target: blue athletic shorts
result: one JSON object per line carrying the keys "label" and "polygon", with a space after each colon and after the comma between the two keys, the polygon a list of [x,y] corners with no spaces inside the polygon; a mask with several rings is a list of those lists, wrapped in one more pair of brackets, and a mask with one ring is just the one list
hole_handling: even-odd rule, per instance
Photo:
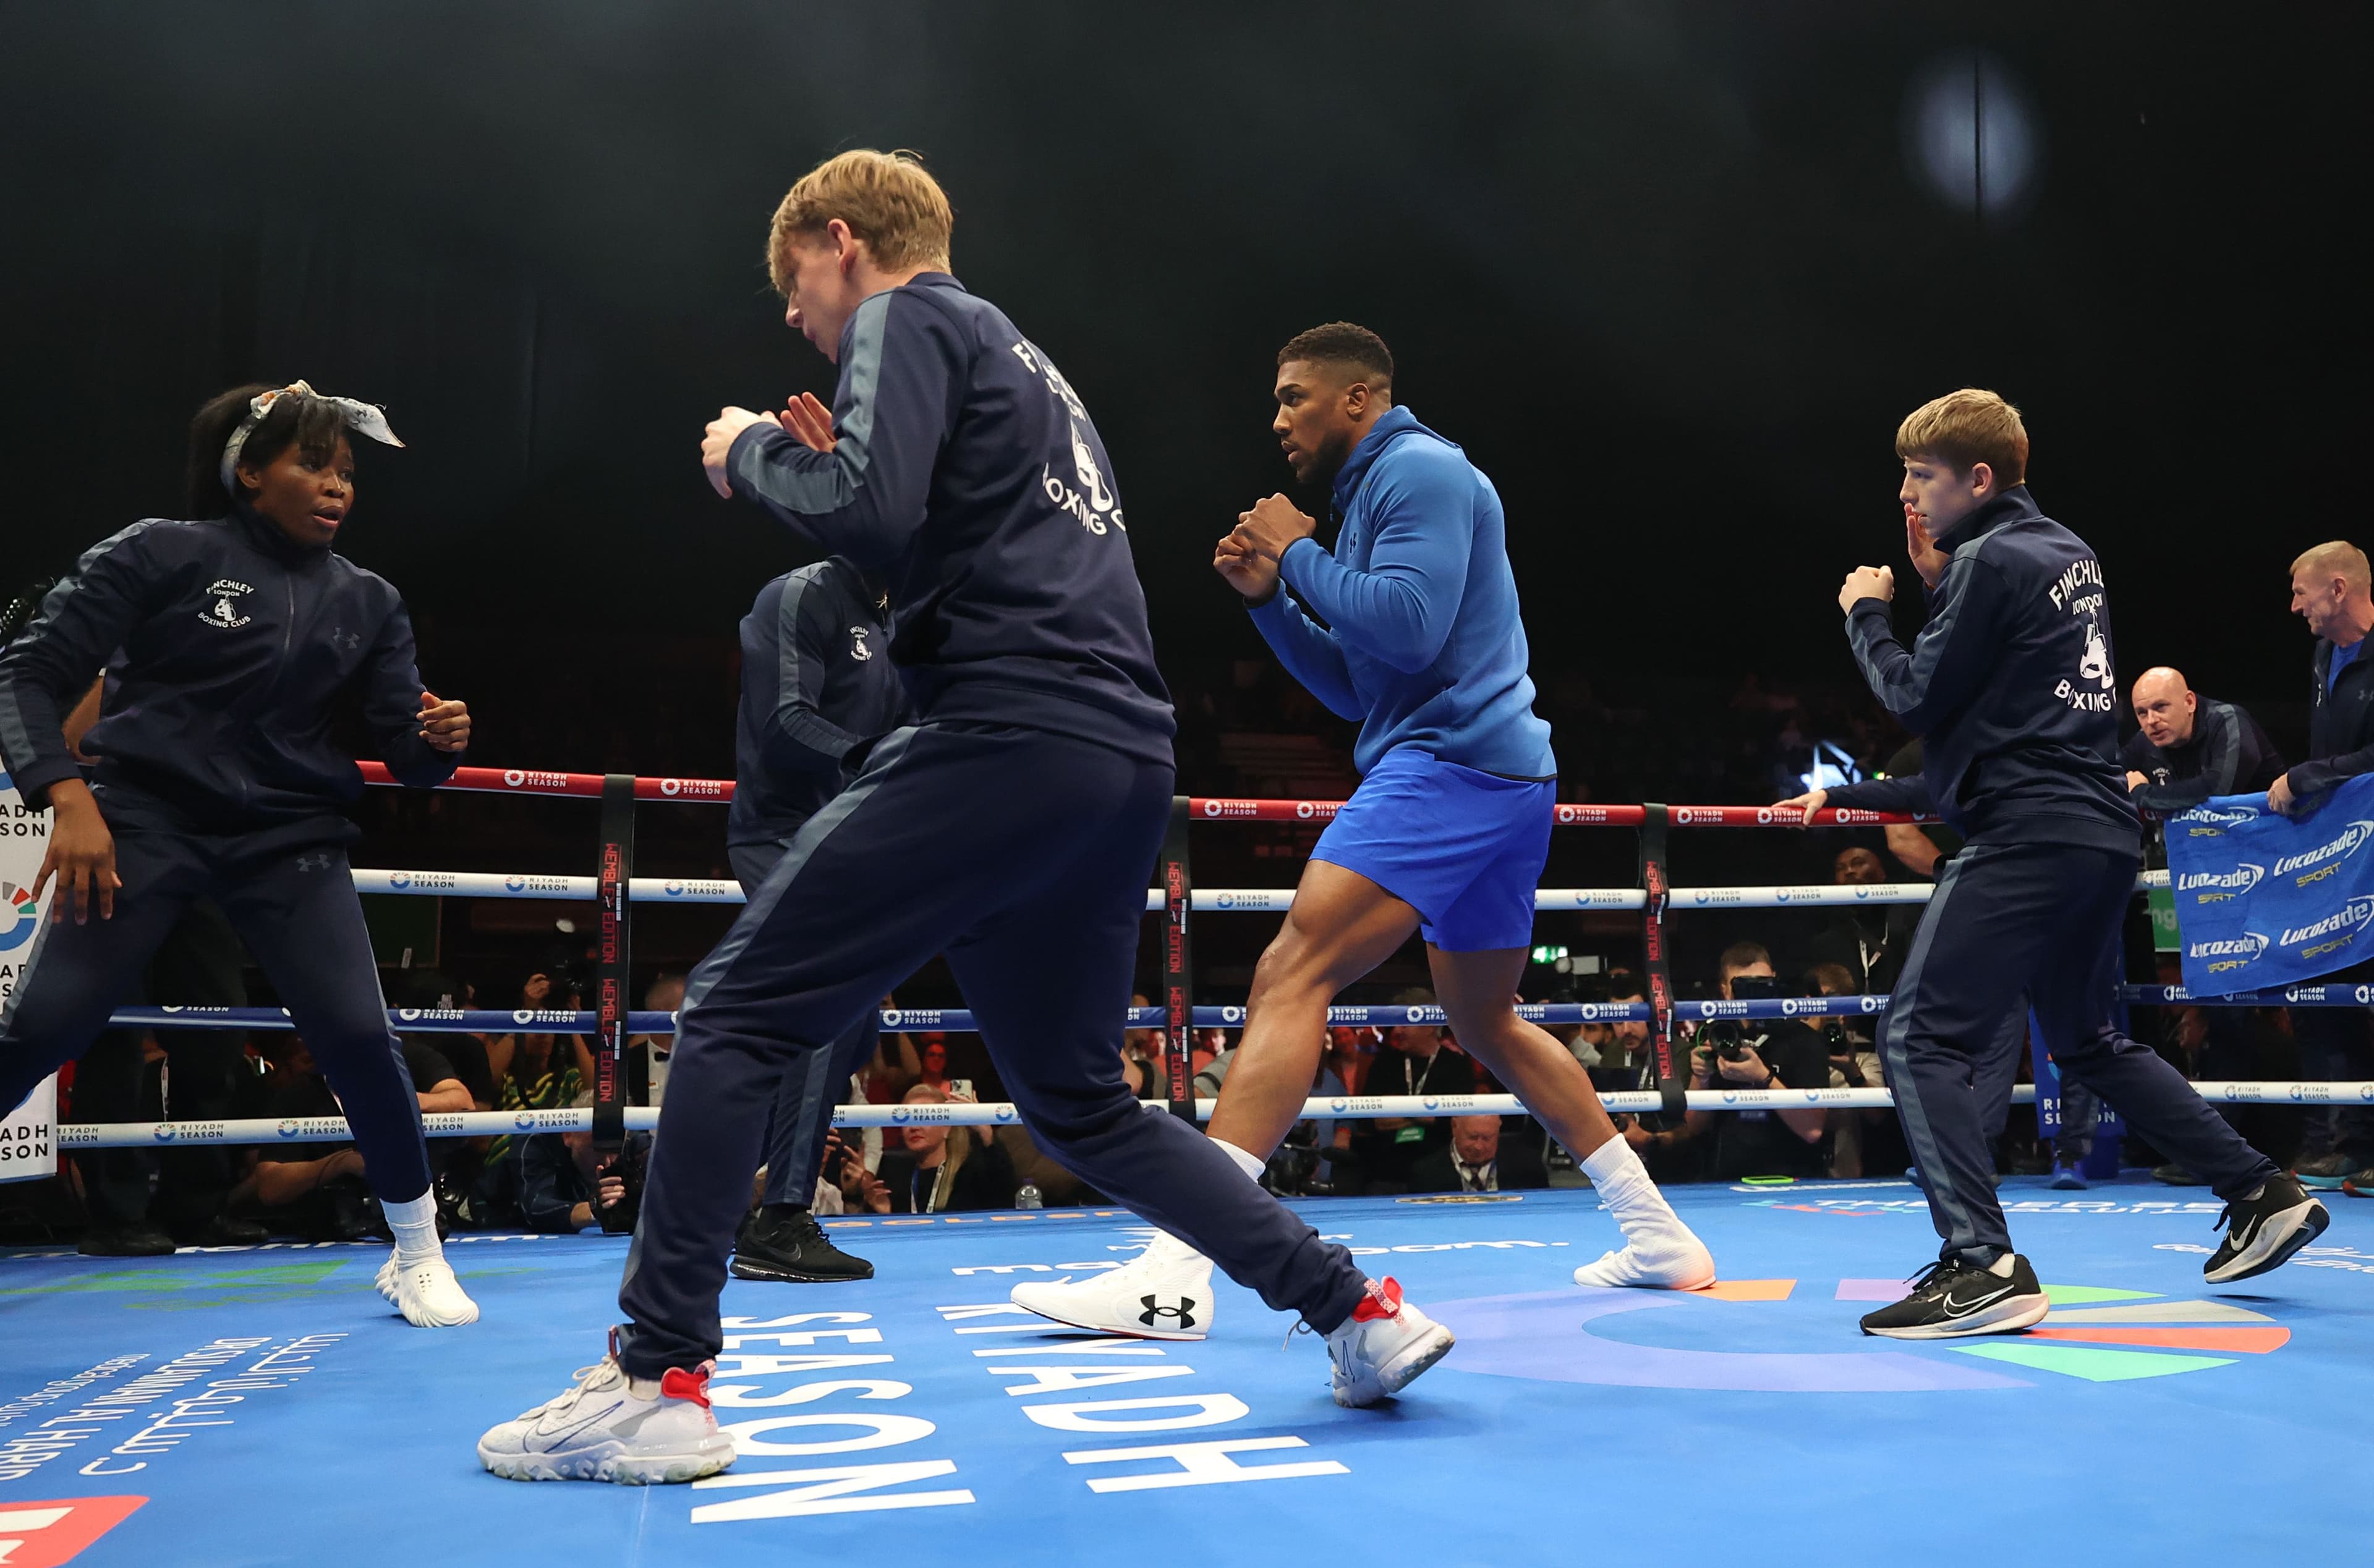
{"label": "blue athletic shorts", "polygon": [[1531,946],[1535,893],[1546,859],[1556,792],[1555,781],[1519,781],[1442,761],[1420,750],[1393,750],[1365,778],[1320,838],[1311,858],[1340,865],[1369,879],[1419,910],[1425,941],[1448,952],[1470,952]]}

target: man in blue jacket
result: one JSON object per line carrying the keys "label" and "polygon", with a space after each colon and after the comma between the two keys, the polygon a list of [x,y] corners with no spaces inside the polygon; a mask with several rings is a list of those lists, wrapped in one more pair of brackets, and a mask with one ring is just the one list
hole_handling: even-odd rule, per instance
{"label": "man in blue jacket", "polygon": [[[1216,546],[1215,568],[1246,601],[1256,626],[1294,674],[1335,713],[1362,724],[1354,756],[1363,780],[1316,845],[1280,932],[1258,964],[1241,1042],[1208,1130],[1248,1176],[1255,1177],[1297,1119],[1319,1065],[1329,1003],[1418,933],[1457,1043],[1514,1091],[1581,1163],[1621,1227],[1627,1246],[1574,1272],[1582,1285],[1698,1288],[1715,1279],[1711,1256],[1673,1212],[1603,1108],[1586,1071],[1559,1042],[1514,1011],[1554,813],[1556,769],[1547,724],[1534,714],[1527,645],[1498,494],[1462,451],[1393,402],[1392,356],[1374,332],[1339,322],[1299,334],[1277,356],[1274,430],[1299,481],[1329,486],[1341,526],[1332,553],[1312,537],[1316,523],[1280,494],[1259,502]],[[1013,1300],[1056,1319],[1114,1333],[1140,1332],[1128,1305],[1151,1292],[1202,1293],[1210,1263],[1174,1241],[1160,1238],[1126,1269],[1073,1284],[1017,1286]],[[1427,1129],[1412,1122],[1392,1135],[1416,1144]]]}
{"label": "man in blue jacket", "polygon": [[2010,1082],[1993,1055],[2018,1046],[2002,1025],[2025,995],[2062,1076],[2095,1091],[2156,1147],[2205,1180],[2226,1202],[2226,1236],[2204,1270],[2213,1284],[2246,1279],[2283,1264],[2329,1223],[2324,1208],[2231,1129],[2169,1064],[2112,1024],[2121,957],[2118,931],[2140,864],[2140,827],[2117,756],[2116,687],[2103,571],[2087,544],[2040,512],[2023,481],[2029,442],[2016,409],[1992,392],[1965,389],[1915,410],[1898,432],[1909,556],[1929,590],[1929,622],[1909,650],[1891,630],[1892,570],[1865,566],[1849,575],[1838,598],[1856,657],[1875,696],[1924,744],[1922,773],[1792,797],[1804,823],[1823,805],[1937,813],[1967,841],[1941,873],[1903,964],[1881,1032],[1881,1055],[1943,1247],[1910,1295],[1862,1319],[1864,1333],[1911,1340],[2017,1331],[2043,1318],[2050,1304],[2028,1262],[2011,1248],[1973,1082]]}
{"label": "man in blue jacket", "polygon": [[[1036,1141],[1087,1183],[1205,1249],[1236,1279],[1327,1337],[1338,1403],[1365,1406],[1388,1397],[1446,1353],[1451,1338],[1260,1188],[1193,1129],[1143,1109],[1123,1081],[1121,1051],[1148,880],[1171,809],[1173,728],[1110,462],[1080,397],[1047,356],[947,271],[951,209],[937,183],[911,158],[859,149],[833,158],[797,182],[776,212],[768,255],[792,324],[840,368],[829,419],[804,403],[773,416],[728,408],[708,428],[703,464],[719,493],[746,496],[888,588],[897,663],[915,717],[876,743],[855,780],[805,825],[688,984],[658,1135],[609,1353],[556,1398],[484,1434],[480,1461],[505,1478],[678,1482],[730,1465],[734,1447],[707,1406],[709,1362],[723,1344],[718,1300],[777,1075],[789,1059],[827,1050],[900,978],[944,953]],[[1192,1321],[1208,1304],[1171,1297],[1144,1304],[1149,1320]]]}
{"label": "man in blue jacket", "polygon": [[[872,743],[900,721],[905,694],[888,655],[887,596],[849,560],[836,556],[776,578],[762,588],[740,627],[742,663],[736,732],[736,781],[727,826],[728,858],[746,896],[756,893],[805,822],[841,791]],[[871,1278],[872,1265],[836,1247],[810,1211],[819,1160],[840,1094],[876,1045],[879,1020],[869,1008],[826,1052],[798,1055],[787,1064],[777,1085],[766,1144],[767,1180],[761,1207],[746,1218],[736,1235],[731,1274],[747,1280],[825,1282]]]}

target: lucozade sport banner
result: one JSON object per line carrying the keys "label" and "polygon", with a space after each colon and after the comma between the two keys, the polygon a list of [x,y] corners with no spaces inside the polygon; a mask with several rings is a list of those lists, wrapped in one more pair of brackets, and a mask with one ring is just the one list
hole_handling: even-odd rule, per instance
{"label": "lucozade sport banner", "polygon": [[2262,794],[2219,797],[2167,820],[2166,835],[2186,988],[2198,994],[2217,994],[2305,982],[2374,957],[2374,774],[2345,780],[2309,815],[2294,818],[2268,812]]}

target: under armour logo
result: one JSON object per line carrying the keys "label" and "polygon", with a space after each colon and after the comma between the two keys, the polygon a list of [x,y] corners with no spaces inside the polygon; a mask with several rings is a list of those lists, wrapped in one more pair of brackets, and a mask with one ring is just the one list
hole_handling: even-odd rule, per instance
{"label": "under armour logo", "polygon": [[327,870],[332,863],[332,857],[326,852],[309,852],[297,857],[295,864],[300,872],[311,872]]}
{"label": "under armour logo", "polygon": [[329,633],[329,640],[342,651],[351,652],[358,649],[362,639],[359,633],[344,628],[337,628]]}
{"label": "under armour logo", "polygon": [[1174,1328],[1181,1330],[1192,1329],[1196,1324],[1192,1313],[1197,1305],[1193,1298],[1176,1297],[1167,1302],[1158,1295],[1148,1294],[1141,1297],[1141,1305],[1146,1309],[1139,1316],[1139,1322],[1149,1328],[1155,1327],[1159,1319],[1169,1318]]}

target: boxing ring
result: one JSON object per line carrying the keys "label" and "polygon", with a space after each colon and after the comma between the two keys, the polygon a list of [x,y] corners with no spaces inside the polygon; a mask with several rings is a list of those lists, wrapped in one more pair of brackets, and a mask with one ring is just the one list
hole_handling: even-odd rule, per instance
{"label": "boxing ring", "polygon": [[[1897,1556],[1990,1564],[2010,1552],[2222,1564],[2327,1551],[2368,1515],[2311,1461],[2374,1396],[2374,1206],[2331,1194],[2334,1225],[2290,1266],[2235,1289],[2203,1287],[2217,1201],[2133,1176],[2078,1193],[2010,1177],[2004,1205],[2055,1305],[2028,1334],[1925,1344],[1862,1340],[1853,1322],[1935,1249],[1921,1194],[1904,1180],[1700,1183],[1669,1194],[1717,1256],[1722,1282],[1692,1294],[1579,1290],[1567,1276],[1617,1240],[1588,1189],[1299,1201],[1294,1207],[1457,1332],[1459,1348],[1397,1402],[1374,1411],[1333,1407],[1323,1357],[1249,1293],[1221,1281],[1215,1335],[1202,1343],[1117,1342],[1055,1328],[1005,1305],[1014,1282],[1116,1267],[1149,1233],[1113,1208],[839,1219],[827,1226],[878,1270],[870,1282],[796,1286],[729,1281],[715,1399],[744,1456],[732,1471],[691,1487],[521,1486],[484,1476],[469,1446],[483,1427],[546,1397],[611,1319],[625,1237],[456,1235],[448,1252],[484,1316],[460,1331],[412,1330],[372,1291],[382,1246],[279,1244],[118,1261],[20,1247],[0,1260],[7,1352],[0,1391],[0,1563],[408,1563],[735,1564],[918,1550],[1004,1561],[1193,1565],[1373,1551],[1448,1565],[1582,1558],[1693,1563],[1741,1551],[1780,1565]],[[625,1005],[637,904],[739,901],[734,884],[635,874],[634,802],[722,802],[723,783],[462,769],[458,787],[605,799],[594,875],[357,870],[368,893],[599,900],[605,961],[587,1012],[395,1012],[401,1031],[547,1029],[597,1036],[597,1109],[429,1116],[433,1137],[584,1128],[608,1138],[656,1119],[624,1102],[623,1042],[674,1022]],[[1637,910],[1643,923],[1648,1002],[1527,1006],[1545,1024],[1643,1020],[1660,1038],[1689,1019],[1872,1015],[1884,997],[1676,1001],[1663,961],[1671,922],[1699,909],[1918,902],[1927,885],[1674,887],[1665,871],[1666,832],[1774,825],[1760,807],[1558,807],[1561,826],[1636,830],[1643,850],[1638,886],[1543,889],[1537,908]],[[1330,802],[1182,800],[1147,908],[1165,927],[1163,1001],[1126,1020],[1164,1034],[1171,1094],[1147,1114],[1208,1115],[1186,1092],[1189,1031],[1243,1022],[1196,996],[1192,937],[1197,919],[1280,912],[1291,889],[1197,886],[1187,840],[1204,824],[1323,821]],[[323,1120],[62,1126],[61,1147],[327,1141],[344,1129]],[[1884,1107],[1885,1089],[1691,1092],[1692,1108]],[[1314,1099],[1325,1118],[1516,1111],[1510,1097]],[[2374,1103],[2374,1083],[2202,1083],[2213,1101]],[[842,1126],[1010,1122],[1013,1106],[843,1106]],[[2131,1001],[2364,1007],[2351,986],[2216,1000],[2130,986]],[[277,1010],[122,1012],[132,1026],[288,1027]],[[1338,1007],[1338,1022],[1383,1025],[1440,1019],[1434,1009]],[[899,1009],[884,1029],[969,1029],[964,1011]],[[1604,1095],[1612,1110],[1673,1109],[1673,1093]]]}

